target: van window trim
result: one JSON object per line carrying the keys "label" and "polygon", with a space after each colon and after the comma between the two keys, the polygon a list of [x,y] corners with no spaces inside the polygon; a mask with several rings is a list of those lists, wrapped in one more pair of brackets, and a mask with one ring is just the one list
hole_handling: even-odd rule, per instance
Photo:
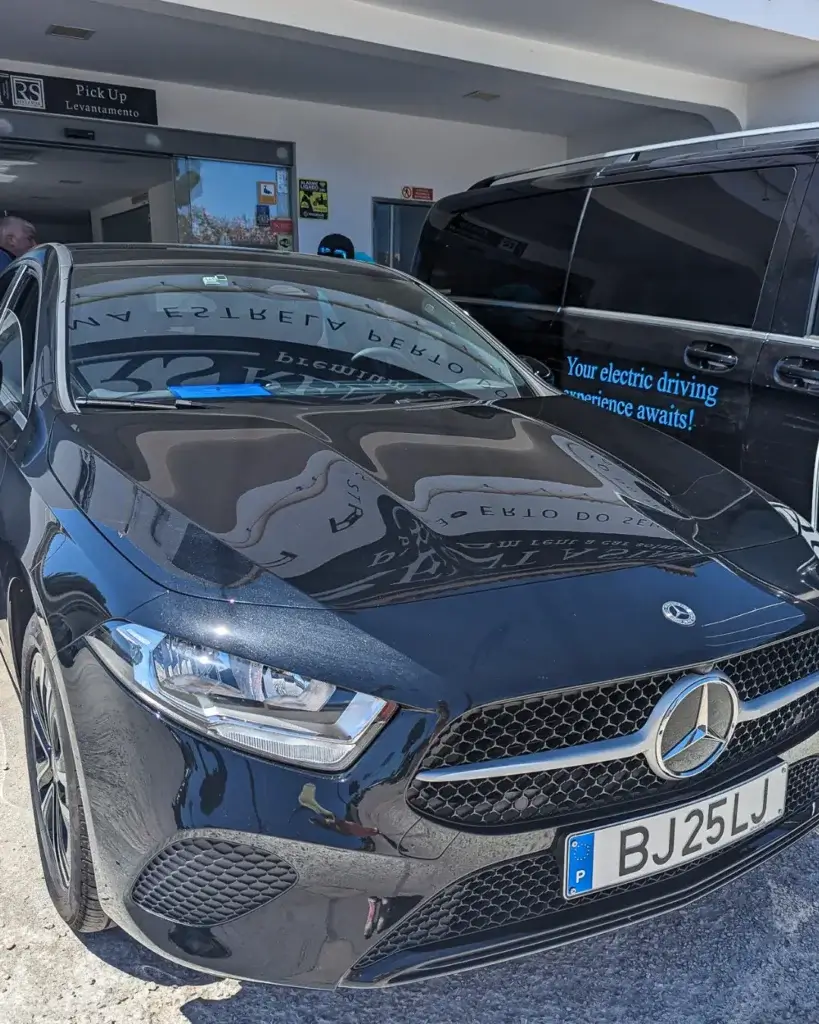
{"label": "van window trim", "polygon": [[705,321],[692,320],[648,314],[631,313],[609,310],[590,310],[583,307],[566,306],[561,308],[564,315],[616,322],[626,322],[673,329],[712,333],[729,337],[766,338],[770,337],[770,332],[750,327],[733,326]]}
{"label": "van window trim", "polygon": [[560,306],[565,307],[573,264],[580,235],[586,216],[591,199],[593,187],[589,186],[586,190],[568,257],[561,296]]}
{"label": "van window trim", "polygon": [[559,314],[565,307],[561,305],[530,303],[521,301],[486,298],[473,298],[466,296],[456,296],[438,292],[459,306],[470,305],[496,307],[513,309],[543,311]]}
{"label": "van window trim", "polygon": [[753,328],[732,326],[707,322],[646,314],[630,313],[612,310],[590,310],[582,307],[566,306],[552,306],[543,304],[525,303],[487,299],[473,299],[468,297],[448,296],[452,302],[461,305],[476,305],[518,309],[523,311],[546,312],[559,316],[572,316],[580,318],[596,319],[614,322],[627,322],[673,329],[712,333],[732,337],[740,336],[755,339],[781,339],[802,342],[804,338],[797,336],[773,334],[768,331]]}

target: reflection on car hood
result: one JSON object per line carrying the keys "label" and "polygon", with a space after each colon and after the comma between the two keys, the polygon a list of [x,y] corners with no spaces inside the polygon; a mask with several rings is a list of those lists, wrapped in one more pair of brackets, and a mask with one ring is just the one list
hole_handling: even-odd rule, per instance
{"label": "reflection on car hood", "polygon": [[339,405],[316,408],[272,402],[164,412],[94,410],[58,421],[52,438],[51,459],[55,472],[76,503],[129,559],[169,589],[268,603],[354,609],[633,565],[674,565],[793,538],[788,522],[746,483],[693,450],[660,433],[560,396],[490,406],[468,401],[405,405]]}

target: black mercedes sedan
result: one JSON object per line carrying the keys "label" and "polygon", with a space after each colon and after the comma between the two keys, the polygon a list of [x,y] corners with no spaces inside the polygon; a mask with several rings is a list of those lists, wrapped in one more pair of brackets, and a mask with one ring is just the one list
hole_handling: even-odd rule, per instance
{"label": "black mercedes sedan", "polygon": [[616,928],[703,897],[815,828],[819,814],[819,576],[814,542],[793,513],[695,450],[646,426],[563,396],[442,296],[404,275],[356,261],[193,246],[47,245],[19,260],[0,277],[0,646],[21,698],[32,800],[46,884],[59,914],[79,933],[117,925],[163,956],[216,974],[311,987],[391,985],[496,962]]}

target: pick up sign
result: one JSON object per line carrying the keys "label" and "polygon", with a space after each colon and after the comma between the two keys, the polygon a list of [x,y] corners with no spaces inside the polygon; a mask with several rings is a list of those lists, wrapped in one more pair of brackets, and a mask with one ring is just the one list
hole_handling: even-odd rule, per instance
{"label": "pick up sign", "polygon": [[19,73],[0,70],[0,109],[37,112],[93,119],[157,125],[158,121],[155,91],[136,87],[89,80],[70,79]]}

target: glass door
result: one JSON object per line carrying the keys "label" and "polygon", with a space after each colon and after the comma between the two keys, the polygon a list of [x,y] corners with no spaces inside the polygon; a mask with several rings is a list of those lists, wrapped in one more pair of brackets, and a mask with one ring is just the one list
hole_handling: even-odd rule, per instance
{"label": "glass door", "polygon": [[373,199],[373,253],[375,262],[407,272],[411,271],[415,253],[422,228],[432,204],[426,202]]}
{"label": "glass door", "polygon": [[235,162],[181,157],[176,159],[175,191],[180,242],[259,247],[287,251],[295,249],[294,224],[292,209],[292,168],[288,166],[258,165]]}
{"label": "glass door", "polygon": [[38,242],[84,243],[89,242],[174,242],[178,241],[176,209],[174,199],[174,162],[170,156],[150,156],[122,151],[94,150],[0,140],[0,216],[12,215],[32,224]]}

